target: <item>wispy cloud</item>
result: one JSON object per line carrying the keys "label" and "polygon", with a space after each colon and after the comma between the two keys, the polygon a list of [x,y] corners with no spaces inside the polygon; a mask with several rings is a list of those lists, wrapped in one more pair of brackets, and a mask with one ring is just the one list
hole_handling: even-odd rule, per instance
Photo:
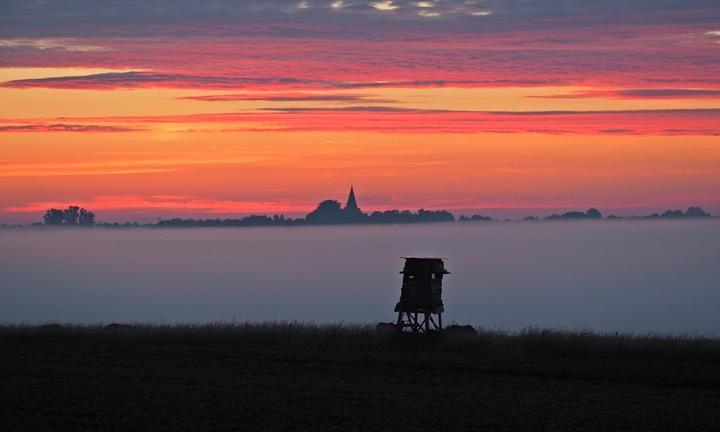
{"label": "wispy cloud", "polygon": [[39,39],[0,39],[0,48],[30,48],[41,51],[50,50],[57,50],[73,52],[89,52],[106,51],[110,48],[100,46],[83,44],[82,41],[77,41],[71,38],[44,38]]}
{"label": "wispy cloud", "polygon": [[673,88],[648,88],[644,89],[628,89],[606,90],[589,90],[575,91],[570,93],[553,95],[534,95],[529,97],[535,98],[558,99],[606,98],[621,99],[720,99],[720,89]]}
{"label": "wispy cloud", "polygon": [[0,133],[4,132],[9,133],[36,132],[40,133],[57,132],[73,132],[96,133],[135,132],[143,129],[132,127],[124,127],[101,125],[88,125],[70,124],[54,123],[52,124],[31,124],[9,125],[0,125]]}
{"label": "wispy cloud", "polygon": [[325,112],[327,113],[334,112],[410,112],[414,113],[419,112],[425,113],[436,112],[448,112],[444,110],[429,110],[406,108],[391,106],[351,106],[349,107],[335,107],[331,108],[325,107],[267,107],[258,109],[261,111],[266,111],[290,113],[317,112]]}
{"label": "wispy cloud", "polygon": [[[427,110],[384,106],[354,106],[337,108],[310,107],[304,108],[268,108],[255,112],[145,116],[91,117],[66,119],[74,123],[93,122],[124,124],[186,124],[185,132],[212,132],[266,131],[283,132],[314,131],[359,131],[415,133],[519,133],[600,135],[604,134],[649,135],[720,135],[720,109],[631,110],[615,111],[531,111],[527,112]],[[0,119],[0,123],[31,122],[32,119]],[[52,119],[34,119],[37,122],[46,122]],[[206,123],[206,127],[188,127]],[[212,128],[212,124],[221,124],[220,128]]]}
{"label": "wispy cloud", "polygon": [[372,3],[371,4],[372,7],[377,10],[382,11],[390,11],[398,9],[399,6],[396,4],[391,0],[383,0],[379,1],[376,1]]}
{"label": "wispy cloud", "polygon": [[23,177],[91,176],[122,175],[174,172],[194,167],[226,165],[256,164],[265,161],[255,156],[231,153],[221,153],[215,156],[201,155],[187,155],[175,158],[139,157],[135,159],[126,159],[110,158],[95,160],[79,161],[45,161],[41,160],[28,162],[0,162],[0,177],[10,178]]}
{"label": "wispy cloud", "polygon": [[332,102],[355,103],[390,103],[395,101],[387,99],[378,98],[366,95],[342,94],[333,94],[291,93],[259,94],[254,93],[249,94],[231,94],[209,95],[189,96],[181,97],[178,99],[211,102],[246,101],[285,102]]}
{"label": "wispy cloud", "polygon": [[67,76],[14,80],[0,83],[0,87],[13,88],[40,88],[105,90],[160,87],[179,88],[236,89],[270,89],[275,88],[290,89],[294,88],[301,89],[342,89],[396,87],[434,87],[452,85],[473,84],[465,81],[431,80],[363,81],[329,81],[297,78],[291,77],[251,77],[208,75],[172,74],[132,71],[94,74],[78,76]]}

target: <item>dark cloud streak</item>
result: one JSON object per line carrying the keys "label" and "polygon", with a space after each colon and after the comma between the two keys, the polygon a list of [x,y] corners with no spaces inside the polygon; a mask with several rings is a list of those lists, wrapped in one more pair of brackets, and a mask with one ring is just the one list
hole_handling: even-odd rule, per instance
{"label": "dark cloud streak", "polygon": [[40,88],[109,90],[121,88],[134,88],[157,87],[223,89],[283,88],[332,89],[353,89],[391,87],[439,87],[451,85],[472,85],[473,81],[429,80],[414,80],[351,82],[320,80],[309,80],[291,77],[243,77],[212,75],[195,75],[176,73],[172,74],[147,72],[130,71],[124,72],[103,73],[79,76],[68,76],[28,79],[14,80],[0,83],[0,87],[15,88]]}
{"label": "dark cloud streak", "polygon": [[332,102],[355,103],[392,103],[397,101],[377,98],[365,95],[331,94],[299,94],[270,94],[266,95],[260,94],[233,94],[192,96],[180,97],[181,100],[190,100],[210,102],[245,101],[286,102]]}

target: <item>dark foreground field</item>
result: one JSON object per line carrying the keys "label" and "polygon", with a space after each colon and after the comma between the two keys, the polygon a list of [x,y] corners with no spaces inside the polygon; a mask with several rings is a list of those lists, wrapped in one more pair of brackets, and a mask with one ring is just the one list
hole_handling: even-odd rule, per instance
{"label": "dark foreground field", "polygon": [[405,338],[391,340],[377,335],[372,327],[321,327],[285,324],[266,325],[93,327],[0,327],[0,431],[222,430],[490,430],[575,431],[720,430],[720,340],[618,336],[536,331],[511,335],[495,333],[427,339]]}

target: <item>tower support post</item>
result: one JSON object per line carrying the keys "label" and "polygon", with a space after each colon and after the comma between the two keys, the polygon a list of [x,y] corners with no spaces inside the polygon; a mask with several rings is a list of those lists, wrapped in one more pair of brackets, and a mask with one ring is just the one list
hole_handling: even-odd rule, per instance
{"label": "tower support post", "polygon": [[[434,313],[426,311],[416,311],[412,312],[408,311],[399,311],[396,324],[401,331],[406,331],[414,333],[427,333],[442,330],[442,324],[441,313]],[[435,319],[435,315],[437,315],[437,319]]]}

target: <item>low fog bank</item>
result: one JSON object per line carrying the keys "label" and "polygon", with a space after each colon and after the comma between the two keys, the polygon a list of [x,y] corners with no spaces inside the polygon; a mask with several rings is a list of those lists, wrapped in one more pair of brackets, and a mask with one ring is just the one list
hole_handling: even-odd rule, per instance
{"label": "low fog bank", "polygon": [[79,323],[136,322],[172,323],[183,322],[297,320],[324,323],[393,321],[393,308],[399,296],[403,256],[435,256],[447,258],[446,267],[453,273],[445,279],[445,321],[509,330],[532,326],[603,331],[720,334],[720,223],[715,220],[698,221],[614,222],[455,224],[273,228],[155,230],[149,229],[109,230],[96,229],[0,230],[0,323],[72,322]]}

